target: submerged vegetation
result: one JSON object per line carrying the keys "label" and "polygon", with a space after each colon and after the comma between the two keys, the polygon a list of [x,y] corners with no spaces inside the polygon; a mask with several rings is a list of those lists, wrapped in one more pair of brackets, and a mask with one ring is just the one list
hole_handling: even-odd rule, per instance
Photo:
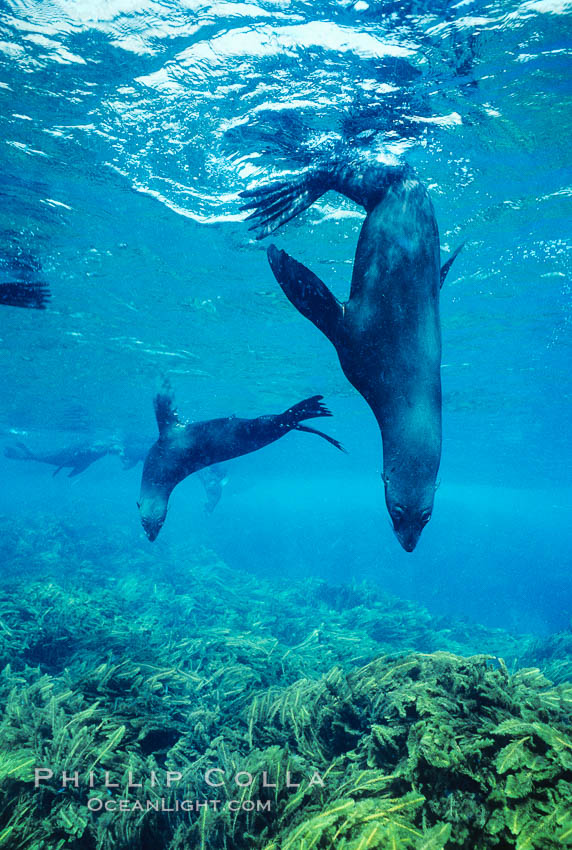
{"label": "submerged vegetation", "polygon": [[[31,850],[163,848],[167,850],[306,850],[388,848],[555,848],[572,846],[572,684],[553,685],[534,665],[534,652],[565,672],[567,635],[541,645],[495,630],[432,618],[425,610],[368,586],[334,587],[317,580],[272,585],[228,569],[211,551],[165,552],[163,565],[118,533],[102,536],[98,529],[77,532],[45,519],[35,530],[2,523],[1,547],[5,572],[0,591],[0,702],[0,848]],[[45,769],[36,788],[34,770]]]}

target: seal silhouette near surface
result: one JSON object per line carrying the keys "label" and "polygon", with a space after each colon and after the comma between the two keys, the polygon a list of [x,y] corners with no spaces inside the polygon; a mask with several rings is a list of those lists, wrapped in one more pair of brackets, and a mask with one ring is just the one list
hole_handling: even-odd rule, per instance
{"label": "seal silhouette near surface", "polygon": [[279,439],[292,430],[302,431],[318,435],[343,451],[338,441],[318,430],[300,423],[305,419],[331,416],[330,412],[321,401],[323,397],[318,395],[302,401],[280,414],[263,416],[252,419],[245,419],[234,416],[186,424],[181,422],[175,408],[173,395],[169,384],[165,383],[161,391],[155,396],[154,405],[159,432],[159,438],[150,449],[144,463],[139,504],[142,525],[149,540],[155,541],[165,520],[170,495],[176,485],[190,475],[208,466],[255,451]]}
{"label": "seal silhouette near surface", "polygon": [[390,166],[373,160],[324,164],[298,177],[243,192],[257,238],[261,239],[304,210],[331,188],[364,207],[367,213],[358,239],[349,299],[342,304],[313,272],[273,245],[268,248],[268,259],[275,277],[292,304],[328,337],[335,347],[344,374],[370,405],[380,428],[383,445],[383,476],[386,502],[396,536],[404,549],[410,553],[415,548],[422,530],[431,517],[441,452],[441,340],[439,310],[439,290],[460,247],[440,270],[440,250],[438,229],[433,206],[425,188],[408,165]]}

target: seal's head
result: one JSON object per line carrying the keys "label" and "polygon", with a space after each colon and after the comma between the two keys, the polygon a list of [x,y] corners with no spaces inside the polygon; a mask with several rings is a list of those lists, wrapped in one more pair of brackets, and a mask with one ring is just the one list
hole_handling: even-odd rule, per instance
{"label": "seal's head", "polygon": [[138,503],[142,524],[146,535],[151,542],[156,539],[164,523],[167,512],[167,500],[156,496],[152,497],[143,497]]}
{"label": "seal's head", "polygon": [[416,546],[422,531],[431,518],[433,507],[435,489],[434,485],[423,487],[405,488],[398,486],[396,481],[390,480],[384,476],[385,494],[386,503],[396,537],[405,551],[412,552]]}

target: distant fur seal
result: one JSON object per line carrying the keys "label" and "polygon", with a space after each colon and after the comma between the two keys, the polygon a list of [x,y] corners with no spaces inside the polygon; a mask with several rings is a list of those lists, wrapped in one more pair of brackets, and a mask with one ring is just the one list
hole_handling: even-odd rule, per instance
{"label": "distant fur seal", "polygon": [[349,300],[341,304],[315,274],[272,244],[267,251],[273,273],[289,300],[331,340],[337,352],[344,374],[370,405],[380,427],[383,444],[383,475],[386,502],[396,536],[405,551],[413,552],[422,530],[431,517],[441,452],[441,411],[439,290],[460,247],[440,270],[438,229],[433,206],[426,190],[408,165],[390,166],[373,160],[326,164],[289,181],[279,182],[241,193],[248,200],[243,209],[255,210],[249,215],[259,240],[304,210],[329,189],[334,189],[364,207],[367,213],[357,245]]}
{"label": "distant fur seal", "polygon": [[118,454],[121,448],[115,441],[103,440],[98,440],[91,442],[86,442],[72,446],[65,447],[58,451],[51,453],[33,453],[23,442],[18,442],[13,446],[5,447],[4,452],[5,456],[12,459],[42,462],[56,467],[52,476],[57,475],[63,468],[69,468],[68,477],[75,477],[84,471],[97,460],[109,454]]}
{"label": "distant fur seal", "polygon": [[180,421],[175,409],[172,390],[167,382],[153,400],[160,437],[150,449],[144,463],[140,496],[138,505],[144,530],[150,541],[155,541],[165,520],[170,495],[177,484],[190,475],[210,465],[255,451],[279,439],[293,429],[317,434],[341,450],[342,446],[332,437],[301,423],[305,419],[331,416],[330,412],[321,402],[322,396],[315,396],[298,403],[281,414],[263,416],[252,419],[242,419],[235,416],[186,424]]}
{"label": "distant fur seal", "polygon": [[221,498],[223,489],[229,481],[228,476],[224,467],[218,463],[199,471],[198,476],[203,486],[206,497],[204,505],[205,513],[209,514],[213,513]]}

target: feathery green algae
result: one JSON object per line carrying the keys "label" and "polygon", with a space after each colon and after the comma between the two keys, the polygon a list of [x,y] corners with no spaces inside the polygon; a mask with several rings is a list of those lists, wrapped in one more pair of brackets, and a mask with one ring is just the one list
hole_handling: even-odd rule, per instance
{"label": "feathery green algae", "polygon": [[[47,519],[32,529],[5,524],[2,546],[8,571],[0,592],[0,701],[0,848],[31,850],[163,848],[167,850],[282,850],[396,848],[557,848],[572,846],[572,686],[561,677],[552,685],[535,663],[566,664],[567,635],[542,644],[497,630],[438,620],[422,609],[366,585],[338,588],[316,580],[271,585],[231,571],[209,551],[165,553],[165,567],[158,573],[156,559],[134,548],[118,531],[107,535],[104,546],[97,528],[81,536]],[[90,811],[88,802],[93,795],[118,804],[148,799],[158,810]],[[170,811],[180,799],[204,801],[215,795],[220,805],[191,811]],[[204,772],[215,766],[224,780],[216,790],[206,785]],[[54,776],[34,789],[34,767],[50,767]],[[78,787],[62,786],[62,774],[78,771]],[[252,785],[237,786],[232,777],[242,771],[253,776]],[[180,781],[168,788],[163,778],[168,770],[180,775]],[[104,771],[118,787],[103,787]],[[88,786],[90,771],[96,776],[95,789]],[[131,777],[142,787],[127,787]]]}

